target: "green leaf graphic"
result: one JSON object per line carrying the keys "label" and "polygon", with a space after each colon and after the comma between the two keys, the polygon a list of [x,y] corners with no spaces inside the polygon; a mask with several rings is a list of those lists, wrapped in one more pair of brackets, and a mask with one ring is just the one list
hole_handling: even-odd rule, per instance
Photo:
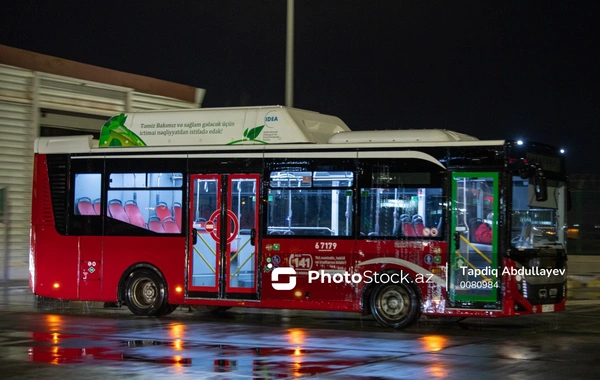
{"label": "green leaf graphic", "polygon": [[111,131],[116,129],[120,126],[124,126],[127,116],[123,115],[125,114],[122,114],[115,116],[108,120],[103,126],[102,131]]}
{"label": "green leaf graphic", "polygon": [[248,128],[246,128],[243,133],[243,137],[247,137],[248,132]]}
{"label": "green leaf graphic", "polygon": [[126,114],[120,114],[113,117],[106,122],[101,129],[99,145],[100,147],[113,146],[146,146],[146,143],[133,132],[127,128],[124,124],[127,118]]}
{"label": "green leaf graphic", "polygon": [[260,126],[250,129],[245,137],[246,137],[250,140],[254,140],[259,136],[261,132],[264,127],[264,125],[263,125],[261,126]]}

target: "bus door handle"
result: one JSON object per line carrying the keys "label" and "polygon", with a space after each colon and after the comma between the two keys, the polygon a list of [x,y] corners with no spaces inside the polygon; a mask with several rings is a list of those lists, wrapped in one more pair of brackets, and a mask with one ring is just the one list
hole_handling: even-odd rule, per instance
{"label": "bus door handle", "polygon": [[460,247],[460,232],[456,231],[458,232],[455,232],[454,236],[455,250],[458,251],[459,251]]}
{"label": "bus door handle", "polygon": [[255,246],[256,233],[256,229],[254,228],[251,229],[250,244],[253,246]]}
{"label": "bus door handle", "polygon": [[196,245],[197,241],[197,229],[195,228],[192,229],[192,235],[193,233],[192,239],[193,245]]}

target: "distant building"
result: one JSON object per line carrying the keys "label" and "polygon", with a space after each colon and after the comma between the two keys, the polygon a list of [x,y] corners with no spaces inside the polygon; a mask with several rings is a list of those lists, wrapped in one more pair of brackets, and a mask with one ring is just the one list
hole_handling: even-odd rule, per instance
{"label": "distant building", "polygon": [[600,256],[600,174],[588,175],[570,175],[570,184],[572,207],[568,214],[568,250],[570,255],[596,255]]}
{"label": "distant building", "polygon": [[[32,178],[33,144],[36,137],[76,134],[91,134],[97,137],[104,122],[118,113],[145,110],[200,108],[206,90],[162,80],[103,68],[0,45],[0,198],[0,258],[0,279],[15,279],[26,278],[28,262]],[[17,274],[8,275],[9,271]]]}

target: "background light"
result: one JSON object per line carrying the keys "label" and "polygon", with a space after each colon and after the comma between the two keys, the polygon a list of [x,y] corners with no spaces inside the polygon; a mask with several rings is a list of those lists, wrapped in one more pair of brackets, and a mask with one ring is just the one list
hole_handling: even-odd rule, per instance
{"label": "background light", "polygon": [[517,145],[523,145],[523,141],[522,140],[518,140],[517,143]]}
{"label": "background light", "polygon": [[565,153],[565,149],[560,149],[560,153],[564,154]]}

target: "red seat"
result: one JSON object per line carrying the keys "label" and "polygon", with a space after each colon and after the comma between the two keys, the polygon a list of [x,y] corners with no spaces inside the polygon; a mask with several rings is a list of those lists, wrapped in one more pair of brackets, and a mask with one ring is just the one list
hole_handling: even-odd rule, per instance
{"label": "red seat", "polygon": [[413,218],[413,223],[415,234],[415,236],[423,237],[424,236],[424,232],[423,232],[425,228],[422,217],[419,215],[414,215]]}
{"label": "red seat", "polygon": [[77,206],[77,211],[79,215],[97,215],[94,210],[94,208],[92,204],[91,199],[86,197],[83,197],[78,199],[76,204]]}
{"label": "red seat", "polygon": [[97,198],[99,199],[95,199],[93,203],[93,207],[96,215],[101,215],[101,199]]}
{"label": "red seat", "polygon": [[174,217],[176,223],[179,230],[180,231],[181,231],[182,215],[182,211],[181,204],[177,203],[174,203],[173,209]]}
{"label": "red seat", "polygon": [[400,220],[402,231],[403,236],[409,237],[413,237],[416,236],[416,233],[411,220],[410,216],[406,214],[402,214],[400,217]]}
{"label": "red seat", "polygon": [[164,221],[166,217],[172,217],[171,213],[166,203],[164,202],[159,202],[156,206],[155,210],[156,214],[157,217],[162,221]]}
{"label": "red seat", "polygon": [[163,223],[164,232],[169,233],[180,233],[180,229],[177,225],[175,221],[172,217],[166,217]]}
{"label": "red seat", "polygon": [[403,223],[402,228],[402,229],[404,236],[411,237],[417,236],[414,228],[412,224],[408,223]]}
{"label": "red seat", "polygon": [[108,208],[108,213],[110,217],[127,223],[131,223],[124,209],[121,201],[116,199],[112,199],[114,200],[109,201]]}
{"label": "red seat", "polygon": [[145,220],[138,207],[136,201],[130,200],[125,202],[125,211],[131,223],[142,228],[146,228]]}
{"label": "red seat", "polygon": [[163,225],[161,221],[158,217],[150,217],[148,221],[148,229],[155,232],[160,233],[164,233],[165,231],[163,227]]}

